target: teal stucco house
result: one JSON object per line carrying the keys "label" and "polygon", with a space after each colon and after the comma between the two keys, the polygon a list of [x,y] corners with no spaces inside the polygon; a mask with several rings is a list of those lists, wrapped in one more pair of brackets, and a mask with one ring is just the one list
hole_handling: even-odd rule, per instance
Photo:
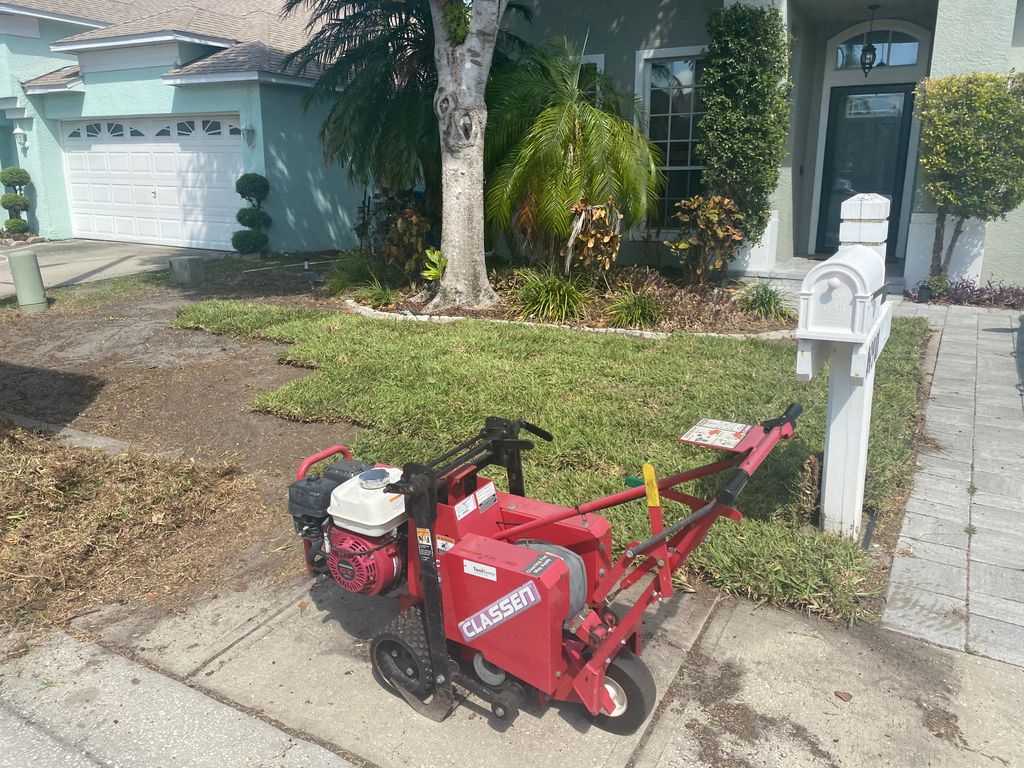
{"label": "teal stucco house", "polygon": [[294,250],[347,246],[356,241],[352,228],[362,192],[348,184],[343,169],[325,166],[318,138],[322,115],[302,110],[301,101],[310,80],[281,73],[283,57],[304,43],[303,18],[280,19],[280,3],[255,0],[167,3],[150,0],[21,0],[0,4],[0,160],[3,166],[20,165],[32,174],[30,222],[34,230],[51,239],[77,237],[229,250],[231,233],[239,228],[233,217],[243,202],[234,191],[234,179],[248,170],[267,175],[273,189],[266,205],[274,221],[271,235],[274,248]]}
{"label": "teal stucco house", "polygon": [[[810,268],[811,259],[832,253],[838,248],[840,203],[854,193],[874,191],[891,199],[887,270],[894,286],[914,287],[928,272],[936,216],[918,189],[917,147],[918,127],[914,116],[913,89],[923,78],[975,71],[1003,73],[1024,70],[1024,0],[876,0],[841,0],[738,0],[743,3],[780,9],[792,37],[790,71],[794,84],[788,150],[775,196],[773,222],[762,244],[745,252],[736,267],[745,274],[773,278],[791,286]],[[700,191],[701,160],[694,151],[701,108],[701,61],[708,42],[707,23],[711,10],[722,7],[724,0],[640,0],[588,3],[585,7],[575,0],[536,0],[534,22],[521,31],[533,39],[565,34],[586,45],[586,61],[610,75],[623,92],[636,95],[648,112],[650,138],[662,148],[668,180],[660,222],[670,228],[668,214],[677,200]],[[1005,222],[969,222],[950,267],[954,275],[1024,284],[1024,209],[1015,210]],[[865,76],[859,54],[868,43],[875,47],[876,62]],[[642,234],[634,233],[634,251],[643,247]],[[649,238],[657,243],[668,233],[664,230]]]}

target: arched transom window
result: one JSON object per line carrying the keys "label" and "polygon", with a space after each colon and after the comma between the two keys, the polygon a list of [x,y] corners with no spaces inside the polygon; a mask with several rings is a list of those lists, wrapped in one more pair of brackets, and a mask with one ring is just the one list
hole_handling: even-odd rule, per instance
{"label": "arched transom window", "polygon": [[860,60],[861,51],[868,42],[876,47],[876,67],[897,66],[912,66],[918,63],[920,43],[915,37],[900,31],[883,29],[858,34],[837,45],[835,65],[836,70],[860,69],[861,65]]}

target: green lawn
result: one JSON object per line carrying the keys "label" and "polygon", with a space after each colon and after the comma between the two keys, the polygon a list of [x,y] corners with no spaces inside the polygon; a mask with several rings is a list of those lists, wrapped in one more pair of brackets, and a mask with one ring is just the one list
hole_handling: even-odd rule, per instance
{"label": "green lawn", "polygon": [[[290,344],[280,355],[282,361],[315,369],[311,375],[254,399],[253,408],[293,419],[350,421],[363,427],[353,448],[364,459],[394,463],[430,458],[479,429],[486,415],[523,417],[554,432],[555,443],[539,445],[528,457],[527,480],[530,495],[569,505],[615,491],[649,459],[662,475],[712,459],[714,453],[675,444],[674,439],[702,416],[750,423],[778,415],[791,400],[805,405],[796,440],[777,449],[755,477],[738,505],[749,519],[738,525],[721,522],[691,563],[701,578],[743,594],[849,620],[860,614],[857,599],[868,563],[853,544],[804,531],[798,510],[797,478],[807,456],[822,449],[827,385],[825,375],[807,385],[796,382],[794,344],[675,335],[663,342],[470,320],[441,325],[371,320],[347,315],[235,302],[209,301],[182,308],[175,325],[241,338],[260,338]],[[920,353],[927,332],[924,321],[898,320],[878,370],[866,504],[881,509],[910,479]],[[612,512],[617,546],[647,535],[646,509],[639,503]]]}

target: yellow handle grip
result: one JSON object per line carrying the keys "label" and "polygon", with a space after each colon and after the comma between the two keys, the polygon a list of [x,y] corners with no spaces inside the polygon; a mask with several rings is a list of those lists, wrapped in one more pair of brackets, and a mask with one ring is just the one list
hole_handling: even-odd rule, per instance
{"label": "yellow handle grip", "polygon": [[643,474],[646,492],[647,502],[649,507],[661,507],[660,498],[654,466],[649,463],[645,463],[643,470]]}

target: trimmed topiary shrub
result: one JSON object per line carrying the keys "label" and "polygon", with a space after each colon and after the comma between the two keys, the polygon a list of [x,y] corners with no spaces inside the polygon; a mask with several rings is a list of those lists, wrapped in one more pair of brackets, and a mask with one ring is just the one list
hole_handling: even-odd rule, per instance
{"label": "trimmed topiary shrub", "polygon": [[263,202],[269,194],[270,190],[270,185],[268,180],[260,174],[254,173],[244,173],[236,182],[236,192],[254,208],[261,208]]}
{"label": "trimmed topiary shrub", "polygon": [[27,197],[22,194],[16,193],[5,193],[0,199],[0,206],[11,214],[11,218],[20,218],[19,214],[25,211],[29,210],[31,204]]}
{"label": "trimmed topiary shrub", "polygon": [[13,166],[0,170],[0,182],[3,186],[12,188],[16,192],[23,193],[26,186],[31,183],[31,177],[28,171],[19,167]]}
{"label": "trimmed topiary shrub", "polygon": [[30,230],[29,224],[26,220],[19,218],[9,218],[4,224],[4,229],[7,234],[21,234],[28,233]]}
{"label": "trimmed topiary shrub", "polygon": [[233,248],[240,253],[257,253],[262,251],[267,247],[269,239],[265,233],[260,231],[247,229],[234,232],[231,241]]}
{"label": "trimmed topiary shrub", "polygon": [[710,39],[702,82],[702,96],[706,111],[699,124],[703,137],[696,149],[706,167],[702,178],[709,194],[724,196],[734,201],[743,217],[744,234],[749,242],[759,243],[769,223],[772,197],[777,186],[789,123],[791,82],[788,78],[789,47],[787,29],[778,9],[735,4],[713,11],[708,24]]}
{"label": "trimmed topiary shrub", "polygon": [[267,178],[255,173],[245,173],[236,182],[236,192],[251,205],[247,208],[240,209],[236,215],[236,220],[247,229],[235,232],[232,236],[232,245],[239,253],[253,253],[262,252],[267,249],[269,239],[264,231],[272,225],[272,219],[262,208],[262,204],[269,194],[270,186]]}
{"label": "trimmed topiary shrub", "polygon": [[250,207],[240,209],[236,215],[236,219],[240,225],[247,228],[262,231],[271,227],[272,219],[268,213],[261,208],[256,208]]}

